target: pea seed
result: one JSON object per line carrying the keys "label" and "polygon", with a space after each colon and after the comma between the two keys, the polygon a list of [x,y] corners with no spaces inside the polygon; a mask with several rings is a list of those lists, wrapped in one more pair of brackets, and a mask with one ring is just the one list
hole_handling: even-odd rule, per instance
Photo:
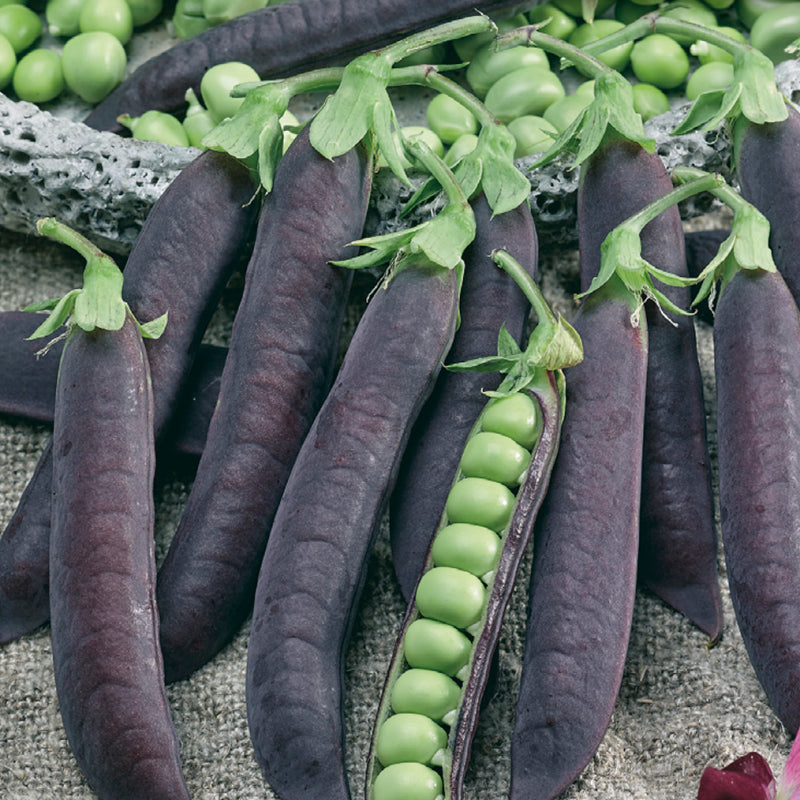
{"label": "pea seed", "polygon": [[480,477],[514,487],[520,484],[529,465],[531,456],[530,452],[505,435],[487,431],[482,431],[469,438],[465,446],[459,466],[466,477]]}
{"label": "pea seed", "polygon": [[542,422],[540,409],[536,403],[527,393],[520,392],[501,398],[493,398],[487,405],[482,418],[482,429],[506,435],[528,450],[533,449],[541,433]]}
{"label": "pea seed", "polygon": [[447,746],[447,735],[444,729],[432,720],[424,715],[412,713],[400,713],[389,716],[380,727],[377,734],[375,744],[377,760],[384,766],[401,762],[433,763],[438,753]]}
{"label": "pea seed", "polygon": [[436,800],[443,796],[442,780],[438,773],[426,765],[411,762],[390,765],[379,772],[374,782],[373,791],[374,800]]}
{"label": "pea seed", "polygon": [[493,44],[488,44],[477,51],[470,61],[465,73],[465,78],[475,94],[481,98],[485,97],[490,87],[505,75],[520,68],[531,66],[549,70],[550,66],[549,59],[546,52],[536,47],[529,47],[522,45],[501,50],[497,50]]}
{"label": "pea seed", "polygon": [[413,621],[408,627],[403,642],[405,659],[412,668],[431,669],[453,677],[469,662],[471,643],[467,636],[455,627],[435,620],[421,618]]}
{"label": "pea seed", "polygon": [[514,508],[515,498],[509,489],[500,483],[482,478],[465,477],[455,483],[447,498],[445,507],[448,520],[452,522],[465,522],[485,526],[496,532],[502,531],[508,523]]}
{"label": "pea seed", "polygon": [[392,710],[397,713],[411,713],[422,714],[434,720],[441,720],[456,709],[460,698],[460,688],[451,678],[438,671],[423,669],[409,669],[399,675],[392,690],[391,699]]}
{"label": "pea seed", "polygon": [[458,628],[465,629],[477,622],[481,617],[485,600],[485,587],[477,577],[468,572],[450,567],[434,567],[426,572],[419,581],[415,596],[417,608],[423,616],[453,625]]}
{"label": "pea seed", "polygon": [[445,526],[437,533],[432,545],[431,554],[435,566],[448,566],[467,571],[479,577],[486,575],[495,569],[501,548],[500,539],[493,531],[486,527],[465,523],[456,523]]}

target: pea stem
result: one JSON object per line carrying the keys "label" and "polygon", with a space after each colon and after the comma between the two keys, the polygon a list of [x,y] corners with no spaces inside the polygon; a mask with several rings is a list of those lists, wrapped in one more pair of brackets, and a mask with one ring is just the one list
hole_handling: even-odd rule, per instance
{"label": "pea stem", "polygon": [[447,42],[475,34],[492,33],[497,32],[497,26],[489,17],[483,14],[478,14],[474,16],[447,22],[429,29],[409,36],[385,47],[382,52],[393,64],[410,55],[433,45]]}
{"label": "pea stem", "polygon": [[531,304],[540,323],[545,321],[552,325],[556,325],[556,317],[546,300],[540,288],[526,270],[506,251],[501,249],[497,249],[492,252],[491,257],[496,264],[513,278]]}
{"label": "pea stem", "polygon": [[66,245],[77,252],[88,262],[100,259],[114,264],[113,260],[93,243],[81,234],[53,217],[47,217],[37,221],[36,226],[37,230],[41,235]]}
{"label": "pea stem", "polygon": [[[718,180],[707,190],[724,203],[736,214],[750,211],[754,207],[728,184],[722,177],[718,176]],[[709,177],[711,173],[692,167],[684,166],[675,168],[672,173],[674,178],[682,182],[684,186],[690,186]]]}
{"label": "pea stem", "polygon": [[411,154],[420,161],[432,176],[436,179],[448,198],[449,205],[467,209],[471,207],[460,183],[450,169],[439,156],[435,154],[425,142],[420,139],[413,137],[405,140],[405,145]]}

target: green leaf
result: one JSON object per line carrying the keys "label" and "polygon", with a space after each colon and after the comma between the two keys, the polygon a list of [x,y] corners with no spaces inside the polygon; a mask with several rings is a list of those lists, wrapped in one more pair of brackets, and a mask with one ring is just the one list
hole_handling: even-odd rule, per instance
{"label": "green leaf", "polygon": [[780,121],[789,117],[785,101],[776,87],[773,63],[765,54],[749,46],[738,51],[734,57],[734,82],[741,82],[742,88],[740,99],[741,112],[748,119],[757,124]]}
{"label": "green leaf", "polygon": [[36,311],[52,309],[52,313],[46,318],[28,338],[30,340],[52,335],[65,323],[72,311],[76,295],[81,291],[75,288],[59,299],[33,304],[25,307],[25,311]]}
{"label": "green leaf", "polygon": [[673,129],[672,134],[677,135],[685,134],[698,130],[711,130],[718,127],[725,118],[734,114],[738,104],[742,89],[741,83],[733,83],[726,89],[709,90],[700,94],[691,105],[683,121]]}
{"label": "green leaf", "polygon": [[[531,189],[529,180],[514,164],[514,155],[516,144],[514,137],[506,127],[499,125],[485,126],[481,132],[483,136],[483,143],[480,136],[475,149],[479,150],[478,157],[481,161],[481,177],[480,184],[490,207],[496,215],[513,210],[528,199]],[[464,160],[469,158],[469,153]]]}

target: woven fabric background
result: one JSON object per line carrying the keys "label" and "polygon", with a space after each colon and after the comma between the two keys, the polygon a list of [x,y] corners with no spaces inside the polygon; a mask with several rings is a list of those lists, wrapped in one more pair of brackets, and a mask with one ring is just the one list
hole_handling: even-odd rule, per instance
{"label": "woven fabric background", "polygon": [[[705,764],[722,765],[750,750],[759,749],[778,772],[788,752],[790,741],[765,702],[736,629],[720,560],[725,616],[724,637],[716,647],[708,649],[705,636],[655,598],[641,591],[638,595],[625,674],[612,722],[598,753],[565,796],[564,800],[693,800]],[[0,650],[0,795],[7,800],[88,800],[93,796],[77,769],[64,736],[54,687],[48,626]],[[186,779],[195,800],[249,800],[275,797],[262,778],[253,757],[247,731],[244,690],[247,635],[246,627],[232,645],[191,679],[169,687],[169,696],[181,741]],[[384,528],[370,565],[361,609],[346,663],[348,747],[348,768],[354,797],[362,796],[364,764],[373,717],[385,669],[404,608],[391,569],[387,535]],[[511,726],[522,654],[528,560],[518,583],[501,642],[497,692],[483,713],[475,741],[465,797],[469,800],[499,800],[507,796]],[[32,237],[0,232],[0,311],[17,309],[30,302],[56,296],[80,283],[82,263],[63,247]],[[49,433],[46,426],[0,419],[0,531],[7,524]],[[189,485],[187,475],[169,472],[160,476],[156,488],[157,516],[157,555],[161,558],[178,519]],[[545,289],[557,293],[562,272],[574,269],[574,252],[545,253],[543,263]],[[235,302],[229,298],[208,333],[211,339],[223,342]],[[697,323],[705,375],[713,370],[709,328]],[[707,384],[710,435],[713,443],[713,382]]]}

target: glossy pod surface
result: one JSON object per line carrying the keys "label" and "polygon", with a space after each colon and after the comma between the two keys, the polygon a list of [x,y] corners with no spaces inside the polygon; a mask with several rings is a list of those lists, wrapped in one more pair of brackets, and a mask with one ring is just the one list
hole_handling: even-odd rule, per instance
{"label": "glossy pod surface", "polygon": [[121,331],[75,332],[64,350],[57,393],[53,453],[53,520],[50,553],[51,595],[51,632],[56,688],[66,735],[80,767],[97,797],[118,800],[189,800],[179,761],[178,743],[164,688],[162,663],[158,643],[154,586],[155,576],[152,484],[154,467],[153,410],[146,355],[135,323],[129,316]]}
{"label": "glossy pod surface", "polygon": [[[453,372],[442,370],[430,398],[420,413],[402,460],[397,482],[390,501],[390,532],[394,567],[404,598],[410,600],[433,534],[437,526],[467,437],[485,403],[481,389],[496,389],[502,376],[498,373]],[[503,247],[534,277],[536,272],[538,249],[534,220],[527,205],[494,217],[484,197],[480,196],[472,202],[476,225],[476,236],[465,254],[466,267],[461,292],[461,323],[445,363],[456,363],[496,352],[498,331],[503,323],[516,341],[521,342],[531,306],[511,277],[495,265],[490,256],[493,250]]]}
{"label": "glossy pod surface", "polygon": [[[648,357],[638,575],[640,583],[679,611],[715,641],[721,633],[722,615],[717,573],[717,542],[709,456],[707,446],[704,397],[692,316],[666,316],[650,301],[646,305],[648,332]],[[581,228],[580,259],[582,290],[586,290],[600,268],[600,245],[611,229],[671,189],[673,184],[658,154],[649,154],[636,143],[614,141],[602,147],[587,163],[582,172],[578,198],[579,218],[592,220]],[[649,223],[641,233],[642,257],[660,269],[681,276],[688,275],[681,218],[677,206],[672,206]],[[688,289],[657,284],[678,307],[688,310],[692,298]]]}
{"label": "glossy pod surface", "polygon": [[525,652],[512,743],[511,799],[543,800],[555,797],[573,781],[596,751],[608,725],[620,685],[629,636],[635,592],[647,351],[646,324],[631,325],[634,304],[626,298],[608,297],[606,288],[586,299],[572,323],[584,343],[584,360],[569,370],[565,419],[555,468],[536,525]]}
{"label": "glossy pod surface", "polygon": [[221,381],[219,402],[187,503],[158,577],[158,595],[167,682],[185,677],[204,664],[232,638],[251,611],[257,575],[273,518],[297,452],[332,382],[340,330],[353,272],[329,263],[348,256],[348,243],[361,237],[372,175],[366,159],[354,150],[335,160],[325,159],[310,146],[307,130],[294,141],[279,165],[273,190],[266,198]]}
{"label": "glossy pod surface", "polygon": [[800,517],[800,464],[797,457],[800,435],[800,327],[795,301],[778,273],[737,274],[719,295],[714,330],[721,529],[731,596],[738,623],[753,667],[777,716],[792,736],[800,725],[800,545],[797,535]]}
{"label": "glossy pod surface", "polygon": [[275,517],[259,576],[248,650],[247,685],[248,722],[256,756],[268,783],[284,800],[322,798],[329,800],[349,797],[343,758],[343,660],[362,587],[367,560],[396,475],[398,463],[417,414],[431,390],[454,333],[458,299],[456,275],[411,267],[397,273],[385,288],[377,289],[358,325],[333,386],[301,447]]}
{"label": "glossy pod surface", "polygon": [[[138,318],[148,320],[167,312],[170,321],[161,339],[147,341],[154,399],[154,427],[157,440],[165,433],[189,375],[193,360],[207,322],[231,273],[246,259],[250,233],[258,206],[250,202],[254,189],[247,170],[237,161],[223,154],[205,151],[176,177],[151,210],[124,267],[123,297]],[[52,480],[51,449],[48,445],[0,541],[0,642],[9,641],[38,627],[48,619],[47,555],[50,530],[49,499]]]}
{"label": "glossy pod surface", "polygon": [[200,80],[207,68],[219,63],[237,61],[249,64],[264,78],[280,76],[347,59],[443,21],[480,11],[487,13],[513,8],[519,4],[518,0],[472,3],[461,0],[445,0],[434,4],[410,0],[385,0],[367,5],[359,0],[346,0],[333,4],[317,0],[299,0],[270,6],[213,27],[177,44],[143,64],[88,115],[85,123],[98,130],[121,130],[117,117],[122,113],[137,115],[149,109],[172,110],[183,106],[185,92],[190,86],[198,93]]}

